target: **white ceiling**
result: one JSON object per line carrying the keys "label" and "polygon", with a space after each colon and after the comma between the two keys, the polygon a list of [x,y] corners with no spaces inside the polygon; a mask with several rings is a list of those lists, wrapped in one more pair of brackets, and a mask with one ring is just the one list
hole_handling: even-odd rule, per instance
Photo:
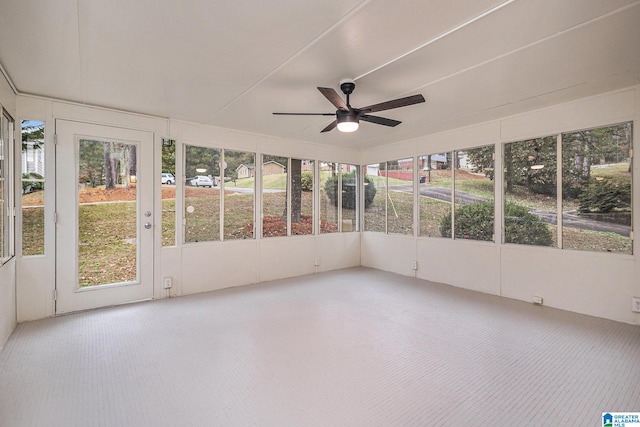
{"label": "white ceiling", "polygon": [[[0,63],[20,93],[37,95],[318,143],[362,149],[530,110],[640,83],[640,1],[626,0],[333,0],[188,0],[1,0],[0,5]],[[421,92],[428,102],[375,114],[404,122],[395,129],[364,122],[355,134],[319,133],[333,118],[318,116],[273,116],[271,112],[332,112],[336,109],[316,90],[317,85],[339,89],[340,79],[355,78],[357,85],[350,104],[359,107]]]}

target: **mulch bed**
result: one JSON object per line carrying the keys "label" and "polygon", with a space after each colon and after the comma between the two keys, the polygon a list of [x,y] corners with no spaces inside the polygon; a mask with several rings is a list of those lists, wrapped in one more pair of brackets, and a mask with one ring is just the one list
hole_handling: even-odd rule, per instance
{"label": "mulch bed", "polygon": [[[287,236],[287,222],[280,216],[265,216],[263,220],[263,237]],[[312,217],[307,215],[301,215],[301,221],[296,223],[292,222],[291,225],[291,235],[307,235],[312,234],[313,226]],[[321,233],[328,233],[337,232],[338,228],[337,224],[324,222],[321,222]],[[253,223],[250,223],[245,227],[247,231],[253,230]]]}

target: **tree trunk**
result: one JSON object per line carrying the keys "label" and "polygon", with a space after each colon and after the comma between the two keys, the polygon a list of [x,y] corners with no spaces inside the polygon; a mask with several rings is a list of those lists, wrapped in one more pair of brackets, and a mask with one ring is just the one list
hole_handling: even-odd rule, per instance
{"label": "tree trunk", "polygon": [[119,184],[119,180],[120,162],[119,158],[113,158],[112,161],[112,181],[114,185],[114,187],[118,185]]}
{"label": "tree trunk", "polygon": [[505,146],[505,155],[504,155],[506,166],[505,170],[506,192],[509,193],[513,193],[513,160],[511,154],[511,147],[508,143]]}
{"label": "tree trunk", "polygon": [[129,151],[127,171],[127,181],[129,184],[132,180],[132,177],[136,177],[137,181],[137,153],[135,145],[129,145]]}
{"label": "tree trunk", "polygon": [[104,142],[104,164],[105,186],[106,189],[111,189],[115,187],[113,176],[113,166],[111,157],[111,143],[107,142]]}
{"label": "tree trunk", "polygon": [[292,197],[291,204],[291,220],[293,223],[297,223],[301,221],[302,198],[302,185],[301,183],[302,171],[301,167],[302,161],[298,159],[291,159],[291,193]]}

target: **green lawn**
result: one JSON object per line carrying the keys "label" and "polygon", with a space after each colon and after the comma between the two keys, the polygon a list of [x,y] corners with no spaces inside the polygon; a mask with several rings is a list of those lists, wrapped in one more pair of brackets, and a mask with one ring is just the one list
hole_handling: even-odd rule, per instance
{"label": "green lawn", "polygon": [[[455,190],[489,199],[493,199],[494,195],[494,182],[490,179],[477,174],[473,174],[468,171],[463,169],[456,172],[455,183]],[[450,189],[452,186],[452,179],[450,171],[434,171],[431,175],[431,181],[421,184],[421,186],[431,186]]]}
{"label": "green lawn", "polygon": [[[274,174],[272,175],[267,175],[262,177],[262,183],[264,189],[286,190],[287,174]],[[253,188],[255,184],[255,178],[244,178],[236,180],[235,186],[233,182],[229,182],[225,183],[225,186],[231,188],[235,187],[240,188]]]}
{"label": "green lawn", "polygon": [[[268,189],[273,189],[286,190],[287,174],[274,174],[271,175],[262,176],[263,188]],[[253,188],[255,182],[255,178],[245,178],[236,180],[236,183],[228,182],[225,185],[231,188],[235,187],[240,188]],[[385,178],[381,176],[375,176],[369,175],[369,178],[374,182],[377,187],[385,187]],[[412,184],[412,181],[406,181],[389,177],[388,184],[390,186]],[[328,177],[331,176],[332,171],[320,171],[320,188],[322,188]]]}
{"label": "green lawn", "polygon": [[[387,217],[387,230],[389,233],[402,234],[413,234],[413,195],[409,193],[394,191],[390,191],[388,194],[387,206],[388,210]],[[383,189],[379,188],[373,201],[369,207],[364,211],[365,223],[364,227],[365,231],[373,231],[384,232],[385,228],[385,199],[388,193]]]}
{"label": "green lawn", "polygon": [[23,231],[22,252],[24,256],[36,255],[40,255],[44,254],[44,207],[39,206],[37,207],[26,207],[22,209],[23,223]]}
{"label": "green lawn", "polygon": [[420,236],[433,237],[442,237],[440,230],[440,225],[442,218],[451,212],[451,204],[448,202],[441,201],[425,197],[421,197],[419,207],[420,211],[419,215],[420,221],[420,228],[419,232]]}
{"label": "green lawn", "polygon": [[591,167],[591,176],[595,177],[599,176],[608,177],[612,177],[617,176],[630,178],[629,164],[628,162],[613,164],[602,167]]}
{"label": "green lawn", "polygon": [[82,204],[79,208],[79,245],[78,250],[79,276],[79,283],[81,287],[111,283],[124,282],[136,280],[137,273],[136,268],[136,204],[132,202],[114,202],[116,203]]}

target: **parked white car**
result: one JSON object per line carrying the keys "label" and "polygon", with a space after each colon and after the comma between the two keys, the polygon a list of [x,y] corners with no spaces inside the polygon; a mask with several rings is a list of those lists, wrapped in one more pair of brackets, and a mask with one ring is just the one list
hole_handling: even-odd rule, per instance
{"label": "parked white car", "polygon": [[175,183],[175,178],[173,174],[169,173],[162,173],[162,184],[165,184],[170,185]]}
{"label": "parked white car", "polygon": [[196,176],[190,180],[190,184],[191,186],[202,187],[213,187],[213,182],[211,178],[207,176]]}

